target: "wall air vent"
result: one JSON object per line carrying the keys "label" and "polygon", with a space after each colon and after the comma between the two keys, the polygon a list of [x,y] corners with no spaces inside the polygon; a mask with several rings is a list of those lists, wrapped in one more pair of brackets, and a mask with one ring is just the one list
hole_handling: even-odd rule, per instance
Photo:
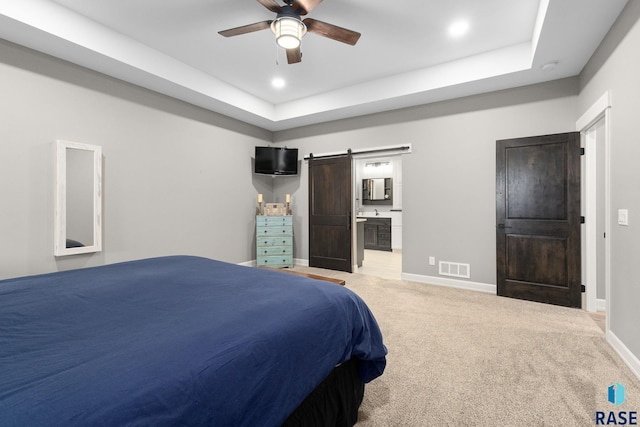
{"label": "wall air vent", "polygon": [[470,278],[470,264],[444,261],[439,261],[439,274],[445,276],[449,276],[463,278]]}

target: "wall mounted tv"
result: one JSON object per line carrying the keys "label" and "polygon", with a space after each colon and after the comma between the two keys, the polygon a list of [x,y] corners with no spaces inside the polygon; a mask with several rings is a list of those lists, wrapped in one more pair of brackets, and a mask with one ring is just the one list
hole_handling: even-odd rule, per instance
{"label": "wall mounted tv", "polygon": [[291,148],[273,147],[255,146],[255,163],[254,172],[258,174],[277,175],[298,175],[298,149]]}

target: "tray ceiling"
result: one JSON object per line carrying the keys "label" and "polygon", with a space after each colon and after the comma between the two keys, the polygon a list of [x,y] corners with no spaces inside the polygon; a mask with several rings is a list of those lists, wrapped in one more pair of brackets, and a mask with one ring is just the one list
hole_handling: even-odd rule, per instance
{"label": "tray ceiling", "polygon": [[[217,31],[274,18],[274,14],[254,0],[108,0],[22,0],[0,2],[0,37],[28,47],[269,130],[274,131],[563,78],[578,75],[626,4],[628,0],[461,0],[454,2],[415,0],[392,2],[364,0],[324,0],[306,16],[360,32],[362,36],[354,47],[309,33],[302,40],[302,63],[288,65],[284,51],[276,47],[272,31],[265,30],[229,38],[221,37]],[[467,33],[457,37],[449,35],[450,26],[465,21],[468,25]],[[278,88],[271,84],[278,77],[285,86]]]}

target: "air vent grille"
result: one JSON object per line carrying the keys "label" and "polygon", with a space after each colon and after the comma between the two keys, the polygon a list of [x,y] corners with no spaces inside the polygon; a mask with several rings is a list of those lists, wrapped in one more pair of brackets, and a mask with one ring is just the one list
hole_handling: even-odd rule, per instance
{"label": "air vent grille", "polygon": [[439,274],[445,276],[449,276],[463,278],[470,278],[470,264],[453,262],[443,261],[439,261]]}

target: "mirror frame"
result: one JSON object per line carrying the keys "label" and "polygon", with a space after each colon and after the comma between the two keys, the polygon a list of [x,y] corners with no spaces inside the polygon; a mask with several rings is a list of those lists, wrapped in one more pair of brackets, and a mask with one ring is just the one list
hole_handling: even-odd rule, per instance
{"label": "mirror frame", "polygon": [[[54,256],[61,256],[100,252],[102,248],[102,150],[100,146],[66,141],[56,140],[56,151],[55,209],[54,240]],[[89,246],[66,248],[67,230],[67,159],[67,149],[87,150],[93,153],[93,244]]]}
{"label": "mirror frame", "polygon": [[[393,205],[393,178],[389,177],[384,178],[362,178],[362,205]],[[373,189],[374,181],[378,181],[382,181],[383,185],[383,198],[377,199],[373,199]],[[388,187],[388,193],[386,192]],[[365,199],[365,193],[367,197]]]}

